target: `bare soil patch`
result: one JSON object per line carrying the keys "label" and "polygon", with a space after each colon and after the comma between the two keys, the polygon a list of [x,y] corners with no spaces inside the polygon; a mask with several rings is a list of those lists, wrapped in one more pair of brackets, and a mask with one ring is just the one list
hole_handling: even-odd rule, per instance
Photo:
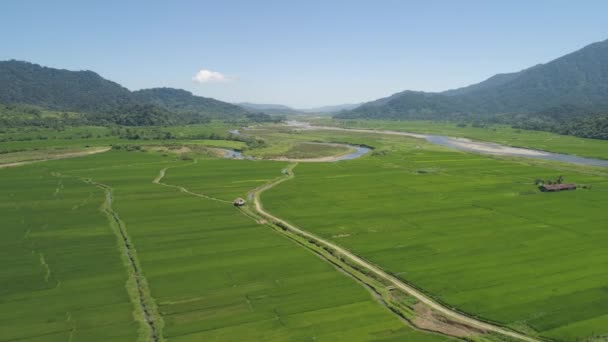
{"label": "bare soil patch", "polygon": [[413,306],[416,315],[412,322],[417,327],[425,330],[437,332],[451,336],[460,337],[470,337],[484,334],[487,332],[480,329],[474,328],[456,321],[450,319],[432,310],[429,306],[419,302]]}

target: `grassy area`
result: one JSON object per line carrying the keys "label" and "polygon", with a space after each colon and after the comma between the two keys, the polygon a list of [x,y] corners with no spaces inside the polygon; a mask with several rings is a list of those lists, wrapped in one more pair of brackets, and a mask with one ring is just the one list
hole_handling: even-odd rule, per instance
{"label": "grassy area", "polygon": [[235,139],[228,131],[240,126],[214,121],[206,125],[198,125],[167,127],[104,127],[90,126],[55,128],[26,127],[18,128],[6,128],[0,130],[0,154],[28,150],[55,149],[107,146],[114,144],[137,144],[142,145],[157,144],[201,144],[213,147],[233,148],[242,149],[247,145],[243,142]]}
{"label": "grassy area", "polygon": [[277,158],[306,159],[345,155],[355,150],[347,146],[319,143],[297,142],[270,140],[273,142],[266,147],[247,151],[247,155],[254,156],[258,158]]}
{"label": "grassy area", "polygon": [[299,143],[290,148],[285,155],[286,158],[302,159],[322,157],[331,156],[337,156],[346,154],[350,152],[354,151],[354,149],[344,146],[336,145],[331,145],[312,143]]}
{"label": "grassy area", "polygon": [[193,144],[214,147],[230,149],[239,150],[245,149],[248,145],[245,143],[240,141],[226,140],[220,140],[202,139],[200,140],[195,140],[181,141],[181,143],[186,144]]}
{"label": "grassy area", "polygon": [[[129,271],[121,259],[120,243],[110,228],[108,219],[99,209],[104,199],[103,190],[83,182],[81,178],[111,186],[113,197],[113,208],[122,221],[137,255],[142,274],[150,289],[151,301],[162,315],[158,321],[165,339],[179,342],[209,340],[227,341],[244,340],[258,341],[311,340],[385,340],[448,341],[445,337],[412,329],[376,301],[368,291],[311,253],[240,213],[229,201],[280,175],[286,164],[278,162],[244,161],[202,158],[197,162],[180,160],[171,154],[111,151],[103,154],[0,170],[2,188],[7,195],[1,203],[3,242],[0,279],[0,299],[3,308],[0,321],[0,340],[47,341],[134,341],[146,331],[133,315],[138,305],[127,283]],[[219,200],[193,196],[176,188],[151,183],[163,168],[168,168],[162,183],[186,187],[192,192],[205,194]]]}
{"label": "grassy area", "polygon": [[472,139],[495,142],[506,145],[530,148],[595,158],[608,159],[608,141],[602,140],[588,139],[556,134],[547,132],[519,130],[506,126],[490,126],[482,128],[469,126],[461,127],[454,123],[425,121],[389,121],[367,120],[348,120],[316,119],[315,124],[338,126],[346,128],[364,128],[392,130],[470,138]]}
{"label": "grassy area", "polygon": [[[608,241],[605,208],[608,203],[608,178],[605,170],[586,168],[546,162],[540,163],[518,159],[501,159],[457,152],[406,138],[339,133],[332,138],[368,144],[383,152],[353,161],[322,164],[301,164],[295,169],[296,177],[262,196],[267,210],[311,232],[342,245],[448,304],[469,313],[523,330],[536,331],[542,336],[567,341],[607,335],[608,318],[605,265],[608,261],[608,254],[603,247]],[[555,178],[562,174],[567,181],[591,185],[593,189],[549,194],[538,192],[534,184],[536,178]],[[316,138],[328,133],[315,132],[310,134]]]}

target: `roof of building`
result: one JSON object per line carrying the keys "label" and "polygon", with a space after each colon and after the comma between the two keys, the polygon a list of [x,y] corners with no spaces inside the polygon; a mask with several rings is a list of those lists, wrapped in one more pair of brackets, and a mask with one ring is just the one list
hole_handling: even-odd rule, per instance
{"label": "roof of building", "polygon": [[576,188],[576,184],[546,184],[542,186],[542,187],[547,190],[561,190],[572,189]]}

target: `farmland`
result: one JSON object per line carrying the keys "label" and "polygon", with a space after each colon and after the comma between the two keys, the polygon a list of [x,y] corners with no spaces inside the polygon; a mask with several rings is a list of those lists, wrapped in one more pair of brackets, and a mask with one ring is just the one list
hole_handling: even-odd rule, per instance
{"label": "farmland", "polygon": [[[403,305],[399,314],[421,327],[461,337],[449,328],[421,324],[420,318],[429,319],[413,297],[387,289],[386,284],[308,241],[286,234],[231,204],[237,196],[251,200],[247,193],[282,178],[291,167],[296,175],[264,192],[261,199],[267,211],[331,243],[343,247],[449,308],[531,335],[565,342],[604,336],[608,320],[605,267],[608,257],[602,247],[608,239],[604,225],[608,182],[606,169],[544,161],[494,157],[458,152],[409,137],[342,131],[299,131],[279,126],[259,126],[238,139],[222,133],[228,126],[192,127],[181,138],[161,139],[153,128],[138,131],[149,139],[125,139],[97,128],[77,128],[57,133],[45,132],[47,139],[30,139],[41,132],[5,132],[19,151],[0,155],[4,163],[48,158],[113,144],[111,151],[84,157],[48,161],[0,170],[2,186],[7,194],[0,207],[6,219],[1,298],[3,304],[0,341],[18,339],[26,341],[83,340],[143,341],[256,340],[391,340],[446,341],[451,337],[417,330],[384,306]],[[239,149],[258,158],[293,157],[312,158],[349,152],[348,148],[318,142],[369,145],[375,150],[359,159],[334,163],[300,163],[296,166],[279,161],[220,159],[213,148]],[[556,179],[559,175],[586,188],[572,192],[541,194],[534,186],[535,179]],[[464,334],[481,341],[505,338],[468,332]],[[94,131],[102,138],[84,138]]]}
{"label": "farmland", "polygon": [[608,342],[608,40],[604,32],[608,2],[547,4],[521,1],[499,2],[349,1],[250,2],[202,1],[134,1],[95,2],[5,1],[0,10],[3,49],[0,64],[0,342]]}
{"label": "farmland", "polygon": [[[294,171],[297,176],[264,194],[262,201],[270,212],[346,248],[423,290],[448,305],[516,329],[560,340],[573,340],[606,334],[608,296],[604,289],[607,279],[603,269],[608,257],[601,247],[607,240],[604,208],[608,201],[605,189],[608,185],[605,170],[543,162],[502,159],[462,153],[440,148],[415,139],[362,136],[358,139],[385,152],[357,160],[332,164],[300,164]],[[593,189],[547,195],[536,192],[533,183],[535,178],[559,176],[581,184],[593,184]],[[353,141],[355,134],[334,133],[333,139]],[[316,138],[329,133],[314,132]]]}
{"label": "farmland", "polygon": [[[150,340],[150,330],[142,311],[140,300],[133,277],[133,268],[124,257],[125,243],[119,238],[110,218],[100,210],[105,198],[104,189],[112,193],[111,208],[127,233],[143,286],[147,288],[143,294],[152,321],[161,339],[177,341],[224,340],[386,340],[447,341],[447,337],[414,330],[378,302],[365,288],[306,250],[245,216],[230,204],[232,199],[280,175],[285,163],[213,159],[201,156],[195,160],[182,160],[171,154],[118,150],[92,156],[40,163],[2,170],[2,189],[8,189],[2,205],[4,244],[2,263],[2,315],[0,340],[47,341],[121,341]],[[158,184],[152,182],[164,168],[165,174]],[[192,194],[183,192],[178,187],[187,188]]]}

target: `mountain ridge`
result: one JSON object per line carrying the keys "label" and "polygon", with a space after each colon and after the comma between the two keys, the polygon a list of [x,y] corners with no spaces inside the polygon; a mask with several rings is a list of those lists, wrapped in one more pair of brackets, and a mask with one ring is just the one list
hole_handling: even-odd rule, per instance
{"label": "mountain ridge", "polygon": [[[247,117],[247,112],[238,106],[210,98],[197,96],[185,90],[172,88],[154,88],[131,91],[120,84],[104,78],[95,72],[88,70],[75,71],[48,67],[25,61],[9,60],[0,62],[0,105],[34,106],[45,110],[82,113],[84,117],[80,122],[87,123],[134,125],[154,125],[204,123],[211,119],[239,119]],[[10,110],[15,122],[25,122],[20,118],[14,117],[19,110]]]}
{"label": "mountain ridge", "polygon": [[443,118],[470,114],[481,115],[513,114],[534,113],[553,107],[568,105],[587,107],[594,109],[608,107],[608,39],[592,44],[543,64],[539,64],[517,72],[497,74],[481,82],[464,87],[440,92],[420,92],[407,90],[373,101],[365,103],[355,109],[341,113],[337,117],[346,118],[401,118],[406,119]]}

